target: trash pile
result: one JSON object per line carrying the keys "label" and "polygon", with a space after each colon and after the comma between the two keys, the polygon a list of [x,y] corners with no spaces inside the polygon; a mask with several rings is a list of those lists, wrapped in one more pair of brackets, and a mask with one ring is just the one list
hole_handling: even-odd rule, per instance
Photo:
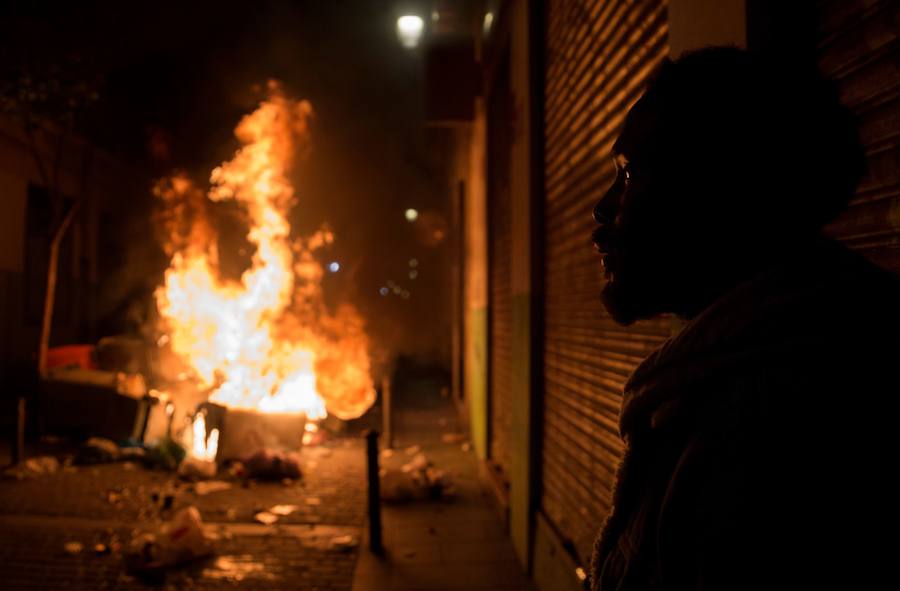
{"label": "trash pile", "polygon": [[263,480],[280,480],[301,478],[301,458],[296,452],[287,452],[262,449],[233,464],[233,469],[242,470],[245,477]]}
{"label": "trash pile", "polygon": [[[399,503],[430,500],[446,500],[455,497],[455,491],[448,473],[435,467],[421,450],[420,446],[412,446],[406,449],[403,456],[389,449],[382,451],[383,466],[380,470],[380,488],[382,500],[389,503]],[[405,459],[409,460],[398,466]]]}
{"label": "trash pile", "polygon": [[55,473],[59,470],[61,465],[58,459],[52,456],[40,456],[27,459],[21,464],[12,466],[3,471],[3,477],[7,479],[24,480]]}
{"label": "trash pile", "polygon": [[190,506],[178,511],[170,521],[164,523],[153,530],[141,532],[134,536],[123,554],[124,561],[129,571],[143,579],[158,580],[165,578],[165,569],[186,564],[212,555],[219,536],[203,526],[200,514],[196,507]]}

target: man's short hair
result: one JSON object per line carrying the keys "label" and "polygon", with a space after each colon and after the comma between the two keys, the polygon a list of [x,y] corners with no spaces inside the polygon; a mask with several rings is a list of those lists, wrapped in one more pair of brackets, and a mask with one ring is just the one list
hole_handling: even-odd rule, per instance
{"label": "man's short hair", "polygon": [[865,155],[859,141],[855,117],[841,104],[835,84],[827,80],[811,65],[802,67],[772,55],[764,55],[729,47],[712,47],[687,53],[674,61],[665,61],[649,84],[645,98],[661,110],[663,123],[660,133],[669,153],[698,159],[704,162],[710,174],[721,174],[735,182],[734,197],[740,199],[742,190],[756,205],[773,207],[782,221],[791,226],[812,224],[816,230],[836,217],[848,204],[865,172]]}

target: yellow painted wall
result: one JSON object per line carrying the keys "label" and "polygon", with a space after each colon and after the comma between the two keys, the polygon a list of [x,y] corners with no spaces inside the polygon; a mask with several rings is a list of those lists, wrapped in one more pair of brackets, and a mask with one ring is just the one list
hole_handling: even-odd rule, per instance
{"label": "yellow painted wall", "polygon": [[464,385],[465,399],[468,406],[471,438],[476,452],[481,459],[487,458],[487,336],[488,332],[487,319],[487,220],[485,166],[486,132],[484,105],[482,99],[476,99],[476,115],[472,130],[469,155],[470,159],[468,189],[466,193],[464,228],[465,253],[464,270],[464,321],[465,325],[464,346],[465,381]]}

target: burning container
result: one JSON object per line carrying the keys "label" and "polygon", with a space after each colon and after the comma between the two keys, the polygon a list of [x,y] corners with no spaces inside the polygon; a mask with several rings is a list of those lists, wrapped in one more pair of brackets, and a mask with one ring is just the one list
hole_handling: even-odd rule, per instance
{"label": "burning container", "polygon": [[[294,161],[309,151],[312,110],[309,102],[290,100],[275,82],[269,84],[270,96],[240,122],[234,132],[243,145],[230,160],[213,169],[205,192],[183,175],[161,180],[156,190],[161,206],[158,218],[163,244],[170,261],[163,284],[156,290],[160,355],[178,367],[162,369],[172,377],[172,390],[194,390],[209,400],[202,415],[208,434],[217,429],[220,460],[242,456],[261,448],[298,449],[309,422],[321,420],[330,413],[344,420],[361,416],[375,401],[368,352],[368,341],[361,316],[354,307],[345,304],[332,311],[325,303],[321,287],[324,270],[314,253],[335,239],[327,228],[306,237],[293,237],[287,213],[297,204],[291,179]],[[248,228],[246,238],[253,251],[249,266],[237,280],[225,278],[220,270],[220,245],[211,211],[221,202],[231,202],[243,210]],[[197,426],[178,425],[191,436]],[[194,413],[197,404],[176,411]]]}

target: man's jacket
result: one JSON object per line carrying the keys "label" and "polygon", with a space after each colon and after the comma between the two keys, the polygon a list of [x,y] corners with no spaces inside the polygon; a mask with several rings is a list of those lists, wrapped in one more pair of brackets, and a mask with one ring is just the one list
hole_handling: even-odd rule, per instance
{"label": "man's jacket", "polygon": [[596,543],[592,564],[592,589],[602,591],[658,589],[675,590],[766,589],[879,589],[900,585],[900,560],[896,514],[900,417],[896,412],[900,389],[900,291],[898,279],[837,244],[822,240],[791,253],[782,263],[731,291],[686,325],[636,370],[626,386],[619,428],[626,445],[614,493],[614,507]]}

